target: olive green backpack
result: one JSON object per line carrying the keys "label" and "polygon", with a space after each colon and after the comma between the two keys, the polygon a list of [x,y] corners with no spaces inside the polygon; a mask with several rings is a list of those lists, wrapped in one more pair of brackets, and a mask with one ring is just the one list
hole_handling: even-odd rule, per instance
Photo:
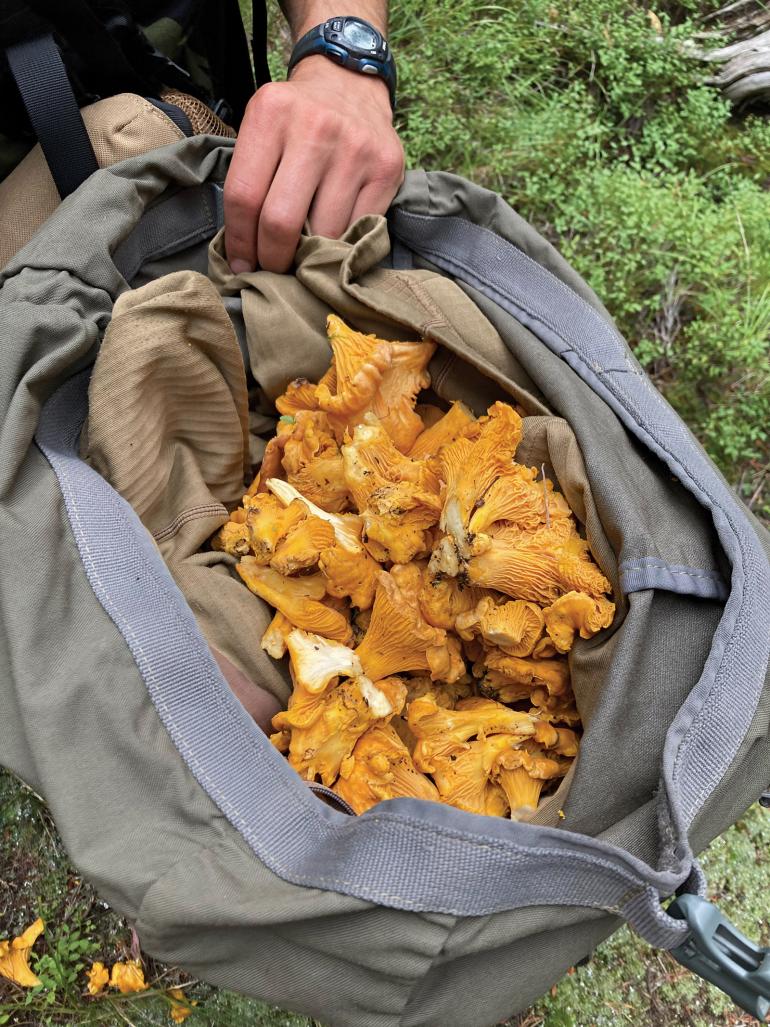
{"label": "olive green backpack", "polygon": [[[650,384],[597,298],[565,261],[497,195],[448,174],[410,172],[385,221],[366,218],[340,241],[303,239],[294,276],[255,275],[252,283],[219,288],[254,375],[267,398],[307,367],[288,346],[284,360],[267,332],[241,332],[247,301],[271,323],[289,294],[323,311],[338,301],[354,325],[424,333],[455,361],[444,376],[431,364],[436,390],[512,396],[536,418],[566,424],[578,448],[569,461],[554,432],[543,435],[554,475],[578,462],[583,485],[569,496],[619,605],[613,628],[575,646],[569,661],[585,733],[573,775],[532,824],[480,816],[412,798],[387,801],[354,818],[309,790],[236,700],[211,653],[211,625],[228,621],[225,598],[235,589],[263,608],[227,570],[190,551],[185,562],[218,584],[209,591],[221,617],[190,597],[189,579],[167,559],[169,539],[190,538],[192,515],[160,535],[82,455],[89,377],[117,298],[180,269],[209,275],[208,248],[221,223],[221,198],[232,142],[197,136],[97,172],[65,202],[3,271],[0,295],[0,457],[1,761],[46,798],[73,863],[108,903],[135,925],[144,950],[201,978],[344,1027],[484,1027],[525,1008],[623,922],[721,987],[759,1017],[770,1001],[770,955],[738,934],[708,901],[695,855],[759,797],[770,781],[770,542],[674,412]],[[249,661],[243,650],[230,655],[254,682],[286,701],[285,680],[265,652]],[[452,303],[470,307],[492,349],[478,349],[454,327]],[[307,327],[309,365],[325,346],[323,320]],[[195,530],[210,533],[227,518],[220,496]],[[150,410],[119,411],[114,416],[138,431]]]}

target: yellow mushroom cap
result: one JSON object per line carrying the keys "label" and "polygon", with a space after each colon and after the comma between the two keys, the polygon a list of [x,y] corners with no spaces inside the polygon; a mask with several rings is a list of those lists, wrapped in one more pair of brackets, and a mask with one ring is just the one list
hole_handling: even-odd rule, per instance
{"label": "yellow mushroom cap", "polygon": [[407,713],[409,728],[418,740],[413,756],[416,767],[425,772],[432,773],[436,760],[465,750],[470,739],[495,734],[506,734],[524,738],[533,735],[535,730],[533,718],[526,714],[511,709],[491,699],[473,698],[458,701],[454,710],[445,709],[439,706],[432,695],[428,694],[410,703]]}
{"label": "yellow mushroom cap", "polygon": [[438,645],[429,647],[426,651],[426,656],[430,671],[430,675],[433,680],[453,684],[465,676],[467,671],[463,657],[461,640],[448,634],[445,641]]}
{"label": "yellow mushroom cap", "polygon": [[429,675],[412,675],[406,679],[407,691],[407,706],[413,701],[426,695],[430,695],[438,706],[448,709],[453,709],[459,700],[470,697],[473,693],[473,687],[467,677],[459,679],[450,684],[444,681],[433,681]]}
{"label": "yellow mushroom cap", "polygon": [[327,334],[333,354],[334,382],[320,382],[315,393],[319,409],[326,411],[341,436],[350,419],[357,415],[361,418],[370,405],[381,383],[383,374],[391,361],[391,346],[389,342],[356,331],[348,326],[337,315],[328,315],[327,320]]}
{"label": "yellow mushroom cap", "polygon": [[505,794],[498,784],[493,780],[487,752],[489,739],[480,738],[466,744],[461,751],[433,759],[432,766],[432,775],[442,801],[465,811],[483,815],[504,816],[508,810],[508,803]]}
{"label": "yellow mushroom cap", "polygon": [[244,513],[244,521],[236,520],[231,514],[231,519],[222,526],[211,539],[212,549],[225,552],[232,555],[241,556],[249,554],[251,550],[249,530],[245,523],[245,511],[234,511],[238,514]]}
{"label": "yellow mushroom cap", "polygon": [[336,514],[325,511],[305,497],[292,485],[279,479],[271,478],[266,481],[266,486],[270,491],[283,504],[288,507],[296,500],[301,502],[308,513],[329,523],[334,530],[335,537],[339,545],[351,552],[361,552],[363,548],[360,540],[361,526],[360,518],[347,514]]}
{"label": "yellow mushroom cap", "polygon": [[[475,585],[495,589],[509,596],[545,605],[551,604],[561,595],[574,589],[598,596],[610,591],[610,584],[590,558],[587,543],[578,535],[571,521],[555,522],[548,528],[529,534],[511,525],[487,535],[487,544],[483,550],[469,560],[467,567],[469,580]],[[566,524],[566,529],[558,528],[556,524]]]}
{"label": "yellow mushroom cap", "polygon": [[340,598],[349,597],[353,606],[361,610],[367,610],[373,605],[380,565],[364,550],[353,553],[343,547],[336,541],[321,551],[319,559],[319,568],[325,577],[327,590],[330,595]]}
{"label": "yellow mushroom cap", "polygon": [[529,658],[513,657],[499,650],[491,649],[486,652],[485,662],[487,669],[501,672],[511,685],[521,685],[529,687],[544,686],[552,696],[565,693],[569,686],[570,678],[569,667],[565,659],[536,660]]}
{"label": "yellow mushroom cap", "polygon": [[246,516],[245,525],[254,557],[260,564],[266,564],[270,561],[277,545],[298,523],[307,517],[307,509],[299,503],[291,503],[285,507],[273,496],[264,491],[251,496],[244,496]]}
{"label": "yellow mushroom cap", "polygon": [[287,481],[297,489],[303,496],[329,512],[341,512],[348,508],[349,497],[343,471],[342,455],[326,414],[320,411],[298,411],[293,429],[284,442],[282,456],[282,466]]}
{"label": "yellow mushroom cap", "polygon": [[[416,595],[421,583],[420,569],[413,564],[377,574],[377,589],[368,630],[356,651],[367,674],[374,680],[407,671],[430,670],[427,651],[431,646],[443,645],[447,633],[428,624],[420,613]],[[417,572],[416,588],[411,576],[411,567]],[[399,570],[407,573],[399,576]]]}
{"label": "yellow mushroom cap", "polygon": [[478,438],[473,442],[463,438],[443,448],[440,457],[447,488],[440,524],[442,529],[452,534],[461,555],[467,555],[467,536],[471,516],[477,504],[497,478],[510,467],[522,433],[522,419],[508,404],[497,403],[489,408],[487,417],[481,419]]}
{"label": "yellow mushroom cap", "polygon": [[530,699],[532,706],[529,712],[535,718],[553,724],[579,725],[581,719],[575,703],[575,698],[570,688],[561,694],[550,694],[546,687],[536,687],[531,691]]}
{"label": "yellow mushroom cap", "polygon": [[406,563],[429,550],[432,538],[428,531],[438,520],[441,509],[440,488],[438,480],[426,463],[412,460],[399,452],[379,422],[369,414],[369,421],[356,427],[351,438],[342,448],[346,483],[363,521],[363,539],[369,552],[381,562]]}
{"label": "yellow mushroom cap", "polygon": [[482,591],[469,586],[465,586],[454,577],[434,578],[427,568],[423,575],[423,583],[419,595],[420,609],[425,619],[432,625],[449,631],[454,629],[458,617],[474,609],[483,597]]}
{"label": "yellow mushroom cap", "polygon": [[383,562],[407,563],[421,556],[428,555],[432,541],[430,530],[437,522],[440,511],[440,502],[437,495],[423,491],[416,485],[406,482],[397,484],[386,485],[376,490],[369,498],[369,506],[362,512],[363,528],[362,537],[369,551]]}
{"label": "yellow mushroom cap", "polygon": [[341,613],[325,605],[320,601],[325,595],[326,587],[322,575],[318,574],[291,578],[283,576],[271,568],[260,566],[254,558],[246,556],[242,558],[236,566],[236,570],[250,590],[284,614],[295,626],[344,643],[351,639],[351,629],[348,619]]}
{"label": "yellow mushroom cap", "polygon": [[45,926],[44,921],[39,918],[22,933],[11,941],[4,940],[0,941],[0,976],[26,988],[34,987],[41,983],[39,979],[30,969],[28,961],[31,950],[37,938],[43,933]]}
{"label": "yellow mushroom cap", "polygon": [[371,727],[359,738],[350,756],[341,763],[339,778],[333,788],[359,815],[380,801],[400,797],[410,797],[428,800],[439,801],[438,791],[430,779],[416,769],[409,751],[391,724],[378,723]]}
{"label": "yellow mushroom cap", "polygon": [[284,393],[276,399],[275,405],[281,415],[288,416],[294,416],[301,411],[318,409],[317,399],[315,394],[317,385],[305,378],[299,377],[289,383]]}
{"label": "yellow mushroom cap", "polygon": [[351,439],[341,446],[347,485],[359,512],[367,508],[371,494],[386,485],[396,485],[408,483],[417,486],[417,491],[435,495],[437,509],[441,510],[438,500],[439,482],[427,463],[421,460],[414,460],[398,451],[381,423],[370,415],[365,423],[358,424],[353,430]]}
{"label": "yellow mushroom cap", "polygon": [[416,396],[421,389],[428,388],[431,380],[426,366],[436,350],[436,343],[423,340],[418,342],[410,341],[391,341],[391,361],[383,376],[381,385],[374,398],[371,410],[381,421],[385,429],[401,452],[408,452],[423,429],[422,420],[414,409]]}
{"label": "yellow mushroom cap", "polygon": [[424,459],[435,456],[439,453],[444,446],[456,440],[467,426],[475,420],[471,411],[461,402],[457,401],[452,404],[449,411],[444,414],[433,424],[420,433],[408,453],[412,459]]}
{"label": "yellow mushroom cap", "polygon": [[571,649],[577,632],[583,639],[588,639],[601,630],[610,626],[614,617],[615,605],[603,597],[596,598],[584,593],[572,591],[560,597],[550,606],[543,611],[546,629],[557,651],[565,653]]}
{"label": "yellow mushroom cap", "polygon": [[515,749],[511,748],[499,754],[493,766],[493,775],[505,792],[510,807],[512,819],[519,819],[531,814],[536,810],[545,781],[564,775],[565,770],[562,764],[541,752],[532,753],[523,748]]}
{"label": "yellow mushroom cap", "polygon": [[311,515],[301,521],[278,543],[270,560],[270,566],[283,575],[291,575],[317,565],[321,552],[335,542],[334,528],[328,522]]}
{"label": "yellow mushroom cap", "polygon": [[457,617],[455,628],[462,639],[469,640],[478,634],[488,645],[496,646],[508,655],[522,657],[529,656],[542,633],[544,625],[543,612],[536,604],[522,600],[511,601],[498,604],[488,596],[479,601],[475,609]]}
{"label": "yellow mushroom cap", "polygon": [[311,696],[298,683],[287,710],[273,717],[273,725],[279,733],[288,730],[290,734],[288,752],[289,762],[306,780],[316,780],[319,776],[324,785],[331,786],[337,777],[342,763],[351,753],[359,737],[375,722],[388,720],[400,711],[405,700],[406,688],[401,679],[389,678],[374,684],[364,676],[344,679],[327,691]]}

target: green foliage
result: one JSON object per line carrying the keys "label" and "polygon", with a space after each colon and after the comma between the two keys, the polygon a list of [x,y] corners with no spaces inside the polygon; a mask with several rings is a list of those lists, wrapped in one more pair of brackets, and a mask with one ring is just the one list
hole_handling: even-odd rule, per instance
{"label": "green foliage", "polygon": [[95,955],[99,945],[89,936],[93,925],[86,923],[84,929],[85,933],[78,928],[71,928],[67,922],[59,924],[50,921],[47,951],[32,961],[33,972],[38,976],[41,982],[40,986],[27,993],[27,999],[31,1002],[35,1000],[38,992],[44,992],[44,1001],[50,1005],[73,993],[78,994],[81,990],[78,984],[78,978],[86,967],[86,957]]}
{"label": "green foliage", "polygon": [[764,513],[768,501],[762,485],[770,458],[767,426],[770,409],[768,290],[770,283],[770,121],[754,116],[737,120],[719,93],[704,83],[703,67],[686,42],[713,3],[674,3],[656,11],[657,25],[643,6],[616,0],[560,0],[483,5],[442,0],[428,4],[407,0],[392,9],[392,38],[400,60],[400,128],[410,165],[453,170],[500,192],[562,251],[600,295],[657,385],[681,413],[731,481]]}

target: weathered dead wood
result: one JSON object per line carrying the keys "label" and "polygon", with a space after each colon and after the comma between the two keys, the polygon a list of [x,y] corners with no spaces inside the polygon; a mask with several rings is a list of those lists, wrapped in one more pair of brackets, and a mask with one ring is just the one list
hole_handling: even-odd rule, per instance
{"label": "weathered dead wood", "polygon": [[[770,103],[770,5],[758,0],[736,0],[703,18],[703,30],[695,35],[691,42],[691,52],[714,69],[707,81],[720,89],[728,100],[737,107]],[[709,48],[709,42],[717,39],[728,40],[726,45]]]}

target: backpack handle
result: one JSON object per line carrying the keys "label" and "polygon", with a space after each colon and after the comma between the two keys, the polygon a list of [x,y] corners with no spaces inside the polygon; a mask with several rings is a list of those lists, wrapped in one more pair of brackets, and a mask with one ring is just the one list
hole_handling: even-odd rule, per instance
{"label": "backpack handle", "polygon": [[670,951],[676,960],[698,975],[714,984],[727,994],[742,1008],[764,1023],[770,1010],[770,948],[757,945],[747,938],[710,902],[696,894],[683,894],[673,901],[667,909],[669,916],[686,921],[692,932],[682,944]]}

